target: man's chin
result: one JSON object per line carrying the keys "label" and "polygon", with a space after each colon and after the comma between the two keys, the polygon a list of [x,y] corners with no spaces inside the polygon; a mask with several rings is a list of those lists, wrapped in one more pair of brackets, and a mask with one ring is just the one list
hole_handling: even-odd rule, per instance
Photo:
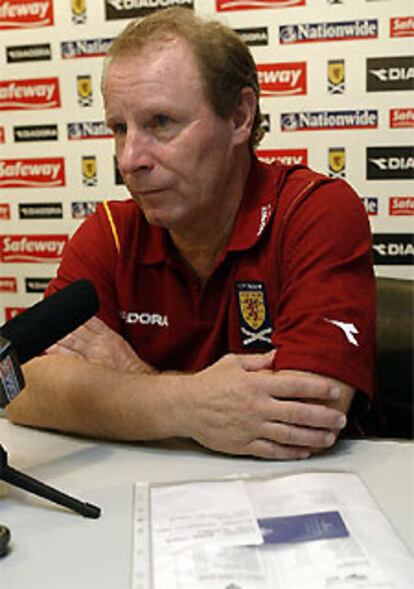
{"label": "man's chin", "polygon": [[170,228],[170,223],[172,219],[168,220],[167,215],[163,215],[161,211],[147,211],[143,210],[143,213],[147,222],[151,225],[157,227],[168,229]]}

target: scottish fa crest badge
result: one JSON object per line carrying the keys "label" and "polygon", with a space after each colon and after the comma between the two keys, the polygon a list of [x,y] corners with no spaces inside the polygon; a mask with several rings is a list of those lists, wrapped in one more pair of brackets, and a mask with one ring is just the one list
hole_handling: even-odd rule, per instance
{"label": "scottish fa crest badge", "polygon": [[272,328],[269,315],[264,284],[260,282],[235,282],[239,313],[240,329],[243,348],[248,349],[255,349],[266,350],[272,347],[271,335],[272,333]]}

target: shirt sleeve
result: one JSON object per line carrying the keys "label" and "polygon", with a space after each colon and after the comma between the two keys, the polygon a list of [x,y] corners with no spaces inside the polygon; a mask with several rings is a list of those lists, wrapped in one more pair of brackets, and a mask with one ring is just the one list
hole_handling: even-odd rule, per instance
{"label": "shirt sleeve", "polygon": [[372,262],[372,241],[368,219],[360,198],[348,184],[341,180],[332,180],[322,183],[300,198],[291,200],[286,204],[278,230],[280,234],[281,294],[276,312],[274,343],[276,348],[275,369],[295,369],[326,375],[346,383],[372,397],[375,348],[375,280]]}
{"label": "shirt sleeve", "polygon": [[98,294],[100,305],[98,316],[115,331],[120,331],[120,321],[114,279],[118,255],[111,228],[106,214],[103,207],[99,205],[96,212],[85,220],[80,226],[69,241],[65,248],[62,261],[58,269],[56,277],[51,281],[45,294],[47,296],[79,279],[87,279],[92,282]]}

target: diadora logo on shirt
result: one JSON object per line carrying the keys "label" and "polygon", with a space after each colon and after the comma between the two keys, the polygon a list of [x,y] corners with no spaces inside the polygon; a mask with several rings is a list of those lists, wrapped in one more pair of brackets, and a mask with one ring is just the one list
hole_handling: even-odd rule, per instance
{"label": "diadora logo on shirt", "polygon": [[168,327],[169,325],[168,316],[157,313],[130,311],[121,311],[120,316],[127,324],[132,325],[136,324],[145,325],[157,326],[162,327]]}
{"label": "diadora logo on shirt", "polygon": [[357,327],[352,323],[348,323],[337,320],[330,319],[324,318],[325,321],[341,329],[344,335],[349,343],[355,346],[360,346],[355,336],[359,334]]}

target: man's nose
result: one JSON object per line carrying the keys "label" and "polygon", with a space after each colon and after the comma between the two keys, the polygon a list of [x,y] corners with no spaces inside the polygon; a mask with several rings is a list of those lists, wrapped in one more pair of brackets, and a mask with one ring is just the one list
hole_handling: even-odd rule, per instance
{"label": "man's nose", "polygon": [[154,166],[154,160],[151,143],[151,139],[143,133],[138,131],[134,131],[132,132],[127,132],[124,143],[117,154],[118,164],[121,173],[127,174],[139,171],[150,171]]}

